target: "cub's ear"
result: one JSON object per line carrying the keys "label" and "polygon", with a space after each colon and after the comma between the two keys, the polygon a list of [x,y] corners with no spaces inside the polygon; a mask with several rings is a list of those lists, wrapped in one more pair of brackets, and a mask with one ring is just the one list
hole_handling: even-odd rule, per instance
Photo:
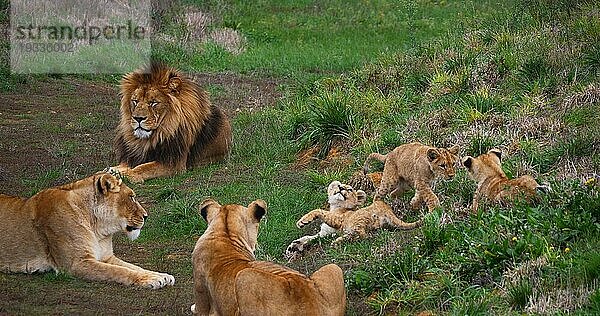
{"label": "cub's ear", "polygon": [[460,149],[459,145],[455,145],[447,149],[450,153],[454,155],[458,155]]}
{"label": "cub's ear", "polygon": [[248,210],[249,214],[254,220],[255,222],[259,222],[263,218],[267,211],[267,206],[265,201],[260,199],[253,202],[248,206]]}
{"label": "cub's ear", "polygon": [[367,197],[367,194],[362,190],[357,190],[356,192],[358,200],[359,205],[363,205],[366,201]]}
{"label": "cub's ear", "polygon": [[473,158],[471,156],[467,156],[465,157],[464,157],[462,162],[463,166],[464,166],[469,170],[471,170],[472,165],[473,161]]}
{"label": "cub's ear", "polygon": [[205,199],[200,205],[198,209],[200,214],[208,224],[210,222],[216,213],[216,211],[220,210],[221,206],[219,203],[214,200],[209,198],[210,199]]}
{"label": "cub's ear", "polygon": [[489,149],[488,154],[493,154],[497,156],[500,161],[502,158],[502,153],[500,149],[497,149],[495,148],[490,150]]}
{"label": "cub's ear", "polygon": [[338,181],[332,181],[329,185],[327,189],[328,196],[330,196],[340,191],[340,189],[339,189],[342,185],[342,183]]}
{"label": "cub's ear", "polygon": [[96,181],[96,188],[100,194],[105,195],[111,192],[116,193],[120,191],[122,180],[117,178],[110,174],[106,173],[101,175]]}
{"label": "cub's ear", "polygon": [[176,73],[170,73],[167,85],[167,88],[173,93],[179,93],[182,82],[182,80],[180,76]]}
{"label": "cub's ear", "polygon": [[427,156],[430,161],[432,161],[438,158],[440,154],[439,154],[438,150],[434,148],[431,148],[427,150]]}

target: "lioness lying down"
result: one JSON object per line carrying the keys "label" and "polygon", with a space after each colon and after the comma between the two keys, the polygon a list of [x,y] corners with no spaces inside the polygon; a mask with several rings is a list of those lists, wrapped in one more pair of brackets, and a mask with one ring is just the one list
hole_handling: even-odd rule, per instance
{"label": "lioness lying down", "polygon": [[199,208],[201,216],[209,223],[207,229],[197,242],[193,254],[195,304],[191,306],[192,312],[201,315],[343,315],[345,311],[346,297],[342,270],[335,263],[324,266],[309,277],[291,269],[274,263],[255,260],[254,253],[257,242],[259,222],[267,211],[265,202],[261,200],[254,201],[247,208],[240,205],[226,205],[222,206],[212,199],[206,199]]}
{"label": "lioness lying down", "polygon": [[128,285],[132,284],[155,288],[174,284],[174,279],[172,275],[146,270],[121,260],[113,254],[112,235],[122,230],[132,240],[138,237],[148,212],[135,200],[135,193],[118,178],[109,173],[102,172],[75,182],[61,186],[44,190],[27,199],[0,194],[0,271],[29,273],[53,270],[67,272],[86,279],[108,281],[112,281]]}

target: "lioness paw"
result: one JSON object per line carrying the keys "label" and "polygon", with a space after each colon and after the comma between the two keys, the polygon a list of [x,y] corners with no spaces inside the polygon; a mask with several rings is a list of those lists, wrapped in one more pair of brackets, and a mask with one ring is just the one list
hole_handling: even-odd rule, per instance
{"label": "lioness paw", "polygon": [[157,273],[152,275],[151,275],[146,278],[140,282],[140,285],[152,288],[153,289],[158,289],[168,285],[172,285],[176,282],[173,276],[168,274],[162,273]]}

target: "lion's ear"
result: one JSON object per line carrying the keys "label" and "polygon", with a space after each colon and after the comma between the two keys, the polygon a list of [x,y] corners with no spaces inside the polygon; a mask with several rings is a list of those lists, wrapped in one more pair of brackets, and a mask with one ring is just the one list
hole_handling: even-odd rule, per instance
{"label": "lion's ear", "polygon": [[167,87],[171,93],[179,93],[182,82],[182,80],[179,75],[175,73],[171,73],[168,80]]}
{"label": "lion's ear", "polygon": [[434,148],[431,148],[427,150],[427,156],[430,161],[432,161],[438,158],[440,154],[439,154],[438,150]]}
{"label": "lion's ear", "polygon": [[100,194],[106,195],[109,191],[110,192],[116,193],[120,191],[120,187],[122,183],[122,179],[118,179],[114,176],[110,174],[102,174],[96,181],[96,188]]}
{"label": "lion's ear", "polygon": [[359,205],[363,205],[366,201],[367,197],[367,194],[362,190],[357,190],[356,192]]}
{"label": "lion's ear", "polygon": [[471,156],[467,156],[465,157],[464,157],[462,162],[465,167],[469,170],[471,169],[473,161],[473,158]]}
{"label": "lion's ear", "polygon": [[449,152],[454,155],[458,155],[460,149],[459,145],[455,145],[449,148],[448,149]]}
{"label": "lion's ear", "polygon": [[248,210],[249,214],[252,217],[255,222],[259,222],[263,218],[267,211],[267,206],[265,201],[260,199],[253,202],[248,206]]}
{"label": "lion's ear", "polygon": [[500,161],[501,161],[502,157],[502,153],[500,149],[499,149],[493,148],[495,149],[490,149],[488,152],[488,154],[493,154],[497,156]]}
{"label": "lion's ear", "polygon": [[210,199],[206,199],[200,204],[199,208],[199,212],[201,216],[202,216],[207,223],[210,223],[216,212],[216,211],[220,210],[221,206],[219,203],[214,200],[209,198]]}

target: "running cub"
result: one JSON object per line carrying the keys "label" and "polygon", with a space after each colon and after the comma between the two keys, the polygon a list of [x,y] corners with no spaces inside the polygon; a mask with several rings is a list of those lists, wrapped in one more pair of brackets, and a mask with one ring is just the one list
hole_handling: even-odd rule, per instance
{"label": "running cub", "polygon": [[396,196],[402,193],[406,190],[411,187],[415,189],[415,194],[410,203],[412,208],[418,209],[424,202],[430,212],[440,205],[440,201],[431,188],[432,181],[437,178],[442,178],[448,180],[452,179],[455,174],[455,166],[458,160],[459,145],[448,148],[438,148],[427,146],[417,142],[397,146],[394,150],[386,155],[375,153],[370,154],[366,160],[364,166],[365,175],[368,171],[368,164],[371,159],[376,159],[384,163],[384,169],[381,183],[375,194],[375,200],[381,199],[390,194]]}
{"label": "running cub", "polygon": [[477,188],[473,198],[472,211],[477,212],[479,206],[479,202],[484,199],[504,205],[508,205],[518,198],[523,198],[530,203],[535,197],[538,190],[545,191],[551,190],[548,185],[539,185],[532,177],[527,175],[511,180],[506,176],[501,167],[501,151],[498,149],[491,149],[487,153],[474,158],[470,156],[464,157],[463,164],[468,171],[470,177],[477,182]]}
{"label": "running cub", "polygon": [[340,183],[339,181],[333,181],[328,187],[328,201],[330,205],[330,210],[316,209],[311,211],[303,216],[296,224],[299,229],[317,219],[322,221],[321,229],[318,234],[305,236],[293,241],[286,249],[286,257],[293,257],[298,253],[303,251],[305,245],[310,241],[316,238],[332,235],[339,231],[343,234],[332,242],[333,247],[345,240],[351,240],[357,238],[365,238],[369,232],[383,227],[396,228],[406,230],[418,227],[423,223],[419,221],[411,223],[406,223],[395,216],[390,206],[381,200],[375,201],[371,205],[357,210],[357,208],[363,205],[366,200],[366,195],[364,191],[360,190],[356,191],[349,185]]}

